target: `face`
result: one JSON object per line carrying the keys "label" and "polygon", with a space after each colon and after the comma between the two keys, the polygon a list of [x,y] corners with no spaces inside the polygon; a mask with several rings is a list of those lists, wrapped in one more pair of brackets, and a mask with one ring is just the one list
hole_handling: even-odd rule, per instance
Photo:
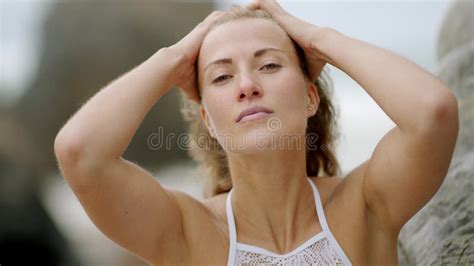
{"label": "face", "polygon": [[[217,138],[222,147],[228,152],[236,152],[253,153],[267,149],[271,146],[278,148],[283,138],[290,139],[298,137],[304,140],[307,118],[315,114],[319,100],[315,86],[312,82],[308,82],[299,66],[296,52],[291,40],[283,29],[273,22],[265,19],[251,18],[227,22],[218,26],[208,33],[202,44],[198,60],[198,82],[201,92],[201,116],[212,136]],[[263,113],[246,117],[239,121],[237,120],[242,111],[254,106],[261,106],[270,110],[270,114]],[[307,107],[311,105],[313,109]]]}

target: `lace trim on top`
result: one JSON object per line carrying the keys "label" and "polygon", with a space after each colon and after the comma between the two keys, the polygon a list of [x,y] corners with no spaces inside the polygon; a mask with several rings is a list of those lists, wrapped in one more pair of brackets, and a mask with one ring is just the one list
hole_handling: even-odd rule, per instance
{"label": "lace trim on top", "polygon": [[323,235],[320,239],[311,244],[307,247],[291,255],[285,254],[286,255],[272,254],[270,251],[239,243],[237,245],[237,250],[235,264],[238,265],[253,264],[251,265],[260,264],[297,265],[319,265],[323,266],[330,265],[344,265],[342,261],[334,250],[330,246],[328,238]]}
{"label": "lace trim on top", "polygon": [[229,193],[226,204],[226,209],[230,235],[230,244],[228,265],[252,265],[267,264],[290,265],[347,265],[351,266],[352,264],[330,231],[325,218],[322,206],[317,188],[309,178],[307,178],[312,188],[316,206],[317,215],[323,230],[311,238],[289,253],[283,254],[276,254],[266,249],[255,246],[242,243],[236,241],[235,224],[231,203],[232,188]]}

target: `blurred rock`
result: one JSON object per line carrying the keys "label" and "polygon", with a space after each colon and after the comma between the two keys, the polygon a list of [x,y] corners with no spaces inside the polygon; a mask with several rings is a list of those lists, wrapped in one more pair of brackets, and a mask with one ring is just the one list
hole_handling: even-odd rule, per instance
{"label": "blurred rock", "polygon": [[59,265],[69,266],[80,265],[77,255],[73,251],[69,243],[59,231],[47,212],[39,197],[35,184],[31,182],[31,174],[28,170],[16,166],[0,155],[0,250],[0,258],[1,264],[10,265],[25,265],[41,263],[41,264],[54,266]]}
{"label": "blurred rock", "polygon": [[439,72],[438,76],[446,85],[452,89],[458,99],[460,119],[460,128],[455,151],[448,174],[441,187],[428,204],[413,217],[401,230],[398,245],[399,265],[474,265],[474,136],[474,102],[473,98],[474,90],[474,1],[457,1],[452,4],[443,22],[439,37],[438,50]]}
{"label": "blurred rock", "polygon": [[456,153],[460,154],[474,150],[474,2],[470,1],[457,1],[448,12],[446,16],[439,35],[438,48],[439,73],[438,75],[454,92],[459,102],[460,124],[460,131],[457,143]]}
{"label": "blurred rock", "polygon": [[[41,174],[56,169],[53,148],[53,141],[61,126],[91,97],[103,87],[145,60],[160,48],[174,44],[186,34],[213,10],[213,2],[194,3],[187,1],[135,1],[104,0],[100,1],[61,1],[53,3],[44,26],[42,52],[37,74],[26,93],[9,115],[14,121],[16,130],[11,130],[10,135],[0,140],[12,143],[12,141],[34,143],[29,147],[33,155],[24,157],[10,149],[8,156],[32,168],[37,168]],[[160,100],[159,104],[153,107],[136,133],[124,157],[141,165],[160,165],[179,159],[188,159],[186,151],[178,148],[176,137],[187,131],[179,111],[178,92],[176,88]],[[159,126],[163,127],[163,135],[175,134],[175,138],[171,140],[171,148],[158,150],[150,148],[147,143],[148,135],[159,132]],[[115,122],[107,121],[104,126]]]}
{"label": "blurred rock", "polygon": [[[80,0],[74,1],[51,1],[48,15],[43,28],[43,38],[38,69],[32,82],[18,104],[7,109],[0,107],[0,247],[0,263],[8,263],[6,255],[19,256],[12,264],[27,265],[19,259],[35,258],[47,265],[77,265],[65,241],[44,209],[41,200],[37,195],[42,179],[46,176],[58,171],[53,149],[55,136],[68,119],[89,99],[103,87],[145,60],[162,47],[172,45],[184,36],[213,10],[213,2],[195,3],[188,1],[162,1],[140,0],[136,1],[108,0],[94,1]],[[175,89],[161,99],[158,105],[154,106],[141,124],[125,154],[125,158],[147,168],[158,168],[170,163],[188,159],[186,151],[178,147],[177,137],[187,131],[179,109],[178,91]],[[160,134],[165,137],[174,134],[170,148],[155,149],[149,146],[147,141],[150,134]],[[112,265],[137,265],[132,256],[123,256],[123,261]],[[105,121],[105,127],[117,121]],[[13,253],[23,247],[23,252]],[[46,256],[41,259],[34,254]]]}

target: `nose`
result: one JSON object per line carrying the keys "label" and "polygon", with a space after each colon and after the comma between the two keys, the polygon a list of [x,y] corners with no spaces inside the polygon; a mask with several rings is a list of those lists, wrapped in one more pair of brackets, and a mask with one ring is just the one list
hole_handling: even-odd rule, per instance
{"label": "nose", "polygon": [[242,74],[241,77],[240,82],[240,86],[237,95],[237,99],[238,101],[242,101],[246,99],[249,100],[253,98],[258,98],[263,96],[263,92],[259,85],[258,84],[252,76],[248,74]]}

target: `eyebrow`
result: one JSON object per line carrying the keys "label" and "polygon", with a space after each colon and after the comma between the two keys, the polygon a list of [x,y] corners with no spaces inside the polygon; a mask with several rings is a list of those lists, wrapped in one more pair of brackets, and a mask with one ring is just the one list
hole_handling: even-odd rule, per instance
{"label": "eyebrow", "polygon": [[[254,52],[254,58],[257,58],[263,56],[266,52],[271,51],[277,51],[283,53],[285,52],[281,50],[276,48],[269,47],[267,48],[260,49]],[[223,58],[221,59],[220,59],[213,61],[206,66],[203,71],[204,73],[208,67],[209,68],[211,65],[218,64],[230,64],[232,63],[232,59],[228,58]]]}

